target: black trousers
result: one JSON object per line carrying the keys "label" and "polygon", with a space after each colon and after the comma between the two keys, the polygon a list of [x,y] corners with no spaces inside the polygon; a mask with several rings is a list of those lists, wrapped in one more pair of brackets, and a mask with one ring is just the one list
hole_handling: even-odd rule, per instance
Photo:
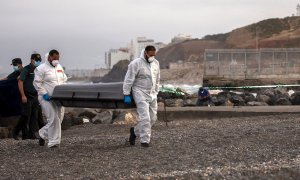
{"label": "black trousers", "polygon": [[22,103],[22,109],[21,116],[15,128],[14,129],[14,134],[18,135],[21,130],[22,132],[22,138],[24,139],[31,138],[35,138],[35,134],[39,129],[43,127],[45,123],[44,122],[42,114],[41,106],[39,105],[38,96],[34,96],[26,94],[27,99],[27,103]]}
{"label": "black trousers", "polygon": [[198,99],[197,102],[197,106],[204,106],[202,105],[206,102],[208,102],[208,104],[212,104],[212,99],[210,96],[202,99]]}

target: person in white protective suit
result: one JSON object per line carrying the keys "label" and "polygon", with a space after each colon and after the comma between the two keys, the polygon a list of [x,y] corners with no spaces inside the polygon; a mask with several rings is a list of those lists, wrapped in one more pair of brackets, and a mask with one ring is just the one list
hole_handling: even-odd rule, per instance
{"label": "person in white protective suit", "polygon": [[51,50],[47,56],[46,54],[46,59],[44,63],[37,67],[34,72],[35,76],[33,84],[38,93],[38,98],[40,103],[42,107],[42,111],[47,119],[47,124],[39,130],[40,139],[39,140],[39,145],[44,146],[46,140],[48,140],[48,148],[59,147],[61,140],[61,124],[63,119],[64,113],[64,108],[58,105],[51,101],[51,97],[53,93],[55,86],[63,84],[67,81],[67,77],[62,66],[59,63],[59,52],[56,50]]}
{"label": "person in white protective suit", "polygon": [[131,100],[130,95],[132,89],[132,94],[135,102],[137,106],[138,117],[138,122],[137,126],[130,128],[130,134],[129,141],[131,145],[135,145],[136,137],[140,136],[140,142],[143,147],[149,147],[150,140],[151,134],[151,128],[157,119],[157,95],[159,91],[160,72],[160,68],[159,63],[155,58],[156,50],[154,46],[147,46],[142,52],[140,57],[134,60],[129,64],[128,68],[123,85],[124,101],[125,104],[130,104]]}

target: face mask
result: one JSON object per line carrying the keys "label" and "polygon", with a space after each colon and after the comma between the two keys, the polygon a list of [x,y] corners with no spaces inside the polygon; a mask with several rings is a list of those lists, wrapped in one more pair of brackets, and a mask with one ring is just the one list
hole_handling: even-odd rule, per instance
{"label": "face mask", "polygon": [[35,61],[34,63],[35,67],[39,66],[41,63],[41,61]]}
{"label": "face mask", "polygon": [[59,64],[59,60],[54,60],[50,63],[55,67]]}
{"label": "face mask", "polygon": [[155,58],[156,57],[152,56],[148,58],[148,62],[152,63],[155,59]]}
{"label": "face mask", "polygon": [[16,71],[20,70],[19,69],[18,66],[13,66],[13,70]]}

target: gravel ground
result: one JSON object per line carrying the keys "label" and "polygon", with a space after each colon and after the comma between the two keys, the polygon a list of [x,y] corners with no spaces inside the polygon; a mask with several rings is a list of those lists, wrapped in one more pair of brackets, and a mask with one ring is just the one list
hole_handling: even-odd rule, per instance
{"label": "gravel ground", "polygon": [[63,132],[62,143],[60,149],[49,149],[45,147],[39,147],[35,140],[17,141],[10,139],[0,140],[0,179],[258,179],[298,179],[300,175],[300,117],[292,115],[287,115],[252,117],[246,118],[228,118],[208,120],[196,120],[172,121],[167,128],[162,122],[158,122],[153,128],[153,134],[150,148],[142,148],[138,142],[136,146],[131,147],[126,143],[129,132],[129,125],[98,125],[88,124],[77,126]]}

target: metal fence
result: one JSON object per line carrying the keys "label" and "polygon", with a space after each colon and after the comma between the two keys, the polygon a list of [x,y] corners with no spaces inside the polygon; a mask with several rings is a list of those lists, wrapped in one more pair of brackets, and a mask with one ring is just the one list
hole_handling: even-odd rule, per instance
{"label": "metal fence", "polygon": [[204,75],[207,76],[219,77],[234,78],[241,78],[278,77],[284,78],[293,76],[298,77],[300,70],[300,48],[263,48],[259,49],[205,49],[204,60],[205,65],[204,68]]}

